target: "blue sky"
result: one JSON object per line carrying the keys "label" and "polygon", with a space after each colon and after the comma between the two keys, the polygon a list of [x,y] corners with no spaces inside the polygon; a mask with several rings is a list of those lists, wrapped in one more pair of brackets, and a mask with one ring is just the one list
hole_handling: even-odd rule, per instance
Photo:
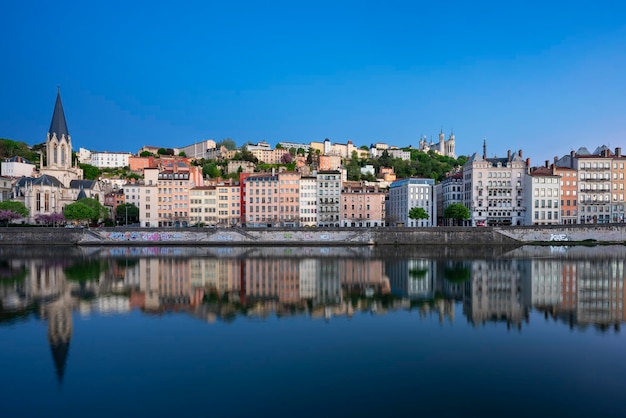
{"label": "blue sky", "polygon": [[442,127],[447,136],[453,128],[457,141],[457,155],[481,152],[485,136],[490,157],[521,148],[534,165],[586,145],[591,150],[600,144],[626,148],[626,6],[616,1],[521,2],[483,1],[414,2],[386,1],[256,1],[102,2],[66,1],[44,2],[28,0],[4,3],[0,15],[2,99],[0,103],[0,136],[35,144],[45,141],[59,84],[74,148],[135,152],[144,145],[178,147],[204,139],[233,138],[239,145],[249,141],[320,141],[325,138],[362,145],[380,141],[399,146],[417,145],[420,134],[435,138]]}

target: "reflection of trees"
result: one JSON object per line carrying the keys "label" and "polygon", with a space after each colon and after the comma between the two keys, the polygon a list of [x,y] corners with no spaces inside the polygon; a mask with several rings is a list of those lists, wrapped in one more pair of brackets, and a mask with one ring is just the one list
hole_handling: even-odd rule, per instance
{"label": "reflection of trees", "polygon": [[0,260],[0,284],[9,284],[16,283],[24,281],[28,274],[28,270],[23,266],[15,267],[10,265],[7,260]]}
{"label": "reflection of trees", "polygon": [[444,267],[443,272],[444,278],[450,282],[459,284],[465,282],[469,280],[471,276],[470,269],[466,267],[462,262],[456,262]]}
{"label": "reflection of trees", "polygon": [[88,260],[86,261],[82,261],[64,268],[64,272],[68,280],[81,281],[85,281],[96,280],[100,278],[101,273],[108,270],[108,266],[100,260]]}

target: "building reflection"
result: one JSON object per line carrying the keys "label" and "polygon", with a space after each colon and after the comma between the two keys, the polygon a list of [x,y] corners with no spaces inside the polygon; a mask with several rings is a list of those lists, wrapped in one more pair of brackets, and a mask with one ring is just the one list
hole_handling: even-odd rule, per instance
{"label": "building reflection", "polygon": [[463,315],[476,326],[489,322],[499,322],[518,329],[528,322],[533,310],[577,328],[617,329],[626,318],[624,275],[626,255],[612,250],[590,253],[547,253],[513,254],[481,259],[371,257],[363,252],[337,256],[327,249],[299,250],[293,253],[274,249],[271,257],[257,250],[247,253],[242,249],[232,252],[224,248],[221,255],[187,257],[182,250],[129,249],[106,256],[73,257],[65,261],[54,258],[11,257],[0,260],[0,321],[12,321],[20,315],[34,314],[48,323],[50,344],[59,379],[63,377],[73,330],[72,313],[83,315],[125,313],[135,308],[151,314],[167,312],[184,312],[207,321],[231,321],[238,317],[263,319],[271,315],[283,316],[302,315],[329,320],[337,316],[350,317],[359,311],[381,314],[390,310],[411,309],[424,316],[437,315],[441,322],[455,320],[455,306],[461,306]]}

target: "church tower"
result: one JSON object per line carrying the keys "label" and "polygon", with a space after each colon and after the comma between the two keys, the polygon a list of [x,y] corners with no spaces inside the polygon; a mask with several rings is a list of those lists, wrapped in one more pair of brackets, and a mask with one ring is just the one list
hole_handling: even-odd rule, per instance
{"label": "church tower", "polygon": [[58,88],[56,100],[49,131],[46,140],[46,161],[41,160],[40,169],[41,174],[51,175],[61,181],[65,187],[69,187],[71,180],[83,179],[82,169],[72,166],[72,146],[71,137],[68,130],[60,94],[60,88]]}

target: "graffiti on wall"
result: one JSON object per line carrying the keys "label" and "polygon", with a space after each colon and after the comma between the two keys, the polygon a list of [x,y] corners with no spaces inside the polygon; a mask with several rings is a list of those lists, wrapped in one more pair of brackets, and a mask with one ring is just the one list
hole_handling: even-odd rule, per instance
{"label": "graffiti on wall", "polygon": [[566,234],[551,234],[550,242],[551,241],[568,241],[568,238]]}
{"label": "graffiti on wall", "polygon": [[180,233],[172,232],[145,232],[130,231],[126,232],[105,232],[102,234],[104,238],[116,241],[135,241],[144,242],[167,241],[175,241],[182,240],[184,236]]}

